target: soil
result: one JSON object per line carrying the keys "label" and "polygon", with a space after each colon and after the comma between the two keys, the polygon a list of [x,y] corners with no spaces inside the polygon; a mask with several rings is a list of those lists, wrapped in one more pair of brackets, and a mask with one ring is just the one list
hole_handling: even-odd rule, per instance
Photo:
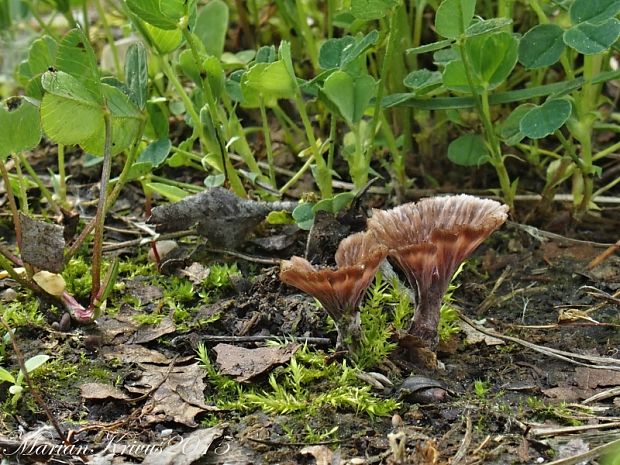
{"label": "soil", "polygon": [[[114,309],[91,326],[51,327],[60,321],[63,313],[41,301],[45,322],[20,325],[14,334],[24,359],[46,352],[62,363],[34,378],[41,399],[64,431],[73,431],[73,444],[86,444],[100,451],[118,439],[161,448],[201,426],[223,425],[223,431],[197,464],[314,464],[343,463],[472,464],[546,463],[593,449],[618,437],[620,413],[618,370],[620,259],[613,254],[592,270],[587,265],[617,239],[618,212],[609,209],[577,226],[565,224],[562,234],[550,234],[512,222],[497,232],[475,253],[459,279],[454,302],[466,321],[461,322],[462,331],[439,347],[437,368],[418,368],[397,350],[375,370],[389,377],[396,387],[375,393],[380,398],[396,398],[402,403],[390,416],[375,418],[326,406],[314,415],[276,415],[253,409],[247,414],[213,409],[194,394],[215,398],[214,385],[201,371],[192,375],[198,343],[204,343],[215,361],[213,348],[228,336],[225,342],[248,348],[264,347],[267,337],[311,337],[309,347],[329,353],[336,337],[311,299],[279,283],[277,266],[255,263],[258,256],[269,262],[305,252],[307,235],[300,231],[261,225],[254,234],[268,238],[284,232],[287,237],[282,247],[261,248],[248,241],[236,254],[213,252],[196,236],[180,240],[182,250],[161,269],[167,273],[122,278],[113,297]],[[195,296],[186,302],[187,321],[174,325],[168,317],[155,324],[136,324],[136,315],[167,315],[164,282],[196,261],[208,268],[214,262],[237,262],[241,274],[207,303]],[[16,431],[41,433],[41,424],[46,424],[45,437],[55,440],[47,415],[28,391],[16,407],[11,407],[7,382],[0,385],[0,399],[3,403],[0,431],[6,454],[20,445]],[[129,187],[109,218],[106,236],[109,254],[143,263],[146,250],[135,245],[116,248],[114,244],[136,238],[135,222],[142,218],[140,191]],[[421,397],[403,395],[399,386],[411,375],[424,376],[442,384],[441,395]],[[5,305],[25,295],[10,279],[0,280]],[[139,463],[145,454],[126,450],[113,462],[110,457],[98,463]],[[86,216],[93,213],[78,195],[92,196],[92,191],[85,187],[73,191],[77,211]],[[2,365],[15,374],[18,360],[7,343]],[[318,441],[305,439],[308,431],[329,431],[336,427],[338,432]],[[175,376],[185,381],[170,387],[167,398],[155,396]],[[588,357],[606,357],[606,361],[545,352],[545,347]],[[250,381],[268,389],[268,370]],[[63,463],[81,463],[79,456],[53,456]],[[159,373],[144,385],[145,366]],[[367,197],[365,206],[385,204],[383,198]],[[336,354],[325,360],[341,364],[343,356]],[[97,383],[88,394],[83,389],[87,383]],[[472,331],[466,320],[488,334]],[[244,340],[246,336],[263,338],[260,342]],[[21,456],[22,464],[34,459],[30,456]],[[1,227],[10,237],[10,224]],[[589,400],[604,391],[609,395]],[[86,181],[84,172],[75,175]]]}

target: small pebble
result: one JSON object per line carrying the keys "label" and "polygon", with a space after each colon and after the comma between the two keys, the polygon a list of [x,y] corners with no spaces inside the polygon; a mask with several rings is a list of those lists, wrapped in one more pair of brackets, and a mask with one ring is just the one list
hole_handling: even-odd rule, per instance
{"label": "small pebble", "polygon": [[[160,260],[162,260],[169,254],[178,247],[177,242],[172,240],[163,240],[161,241],[157,241],[155,246]],[[149,247],[148,258],[150,261],[155,262],[155,257],[152,246]]]}
{"label": "small pebble", "polygon": [[395,429],[397,429],[403,426],[403,420],[401,416],[397,413],[393,415],[392,418],[391,423],[392,421],[392,427]]}
{"label": "small pebble", "polygon": [[15,301],[18,295],[16,291],[12,288],[7,288],[7,289],[3,291],[0,295],[0,300],[7,302]]}
{"label": "small pebble", "polygon": [[161,437],[167,437],[171,435],[175,431],[172,429],[165,429],[161,431],[160,434]]}
{"label": "small pebble", "polygon": [[96,350],[98,348],[103,345],[103,337],[101,336],[93,335],[89,335],[84,338],[84,347],[89,350],[92,351]]}

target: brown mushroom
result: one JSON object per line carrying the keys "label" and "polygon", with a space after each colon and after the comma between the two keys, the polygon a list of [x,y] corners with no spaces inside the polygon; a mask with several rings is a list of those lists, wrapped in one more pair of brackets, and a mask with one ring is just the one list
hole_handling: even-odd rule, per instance
{"label": "brown mushroom", "polygon": [[346,238],[340,243],[335,256],[337,268],[316,268],[303,258],[295,256],[288,260],[284,260],[281,265],[280,278],[282,282],[293,286],[315,297],[322,305],[325,310],[334,320],[338,334],[337,348],[347,347],[350,351],[355,351],[359,344],[361,336],[361,327],[359,307],[365,292],[373,279],[379,266],[387,255],[387,248],[379,244],[371,233],[357,233]]}
{"label": "brown mushroom", "polygon": [[462,194],[460,195],[424,199],[416,203],[408,203],[390,210],[374,210],[373,215],[368,222],[368,228],[389,250],[389,255],[394,258],[406,275],[411,286],[417,288],[418,304],[409,333],[417,337],[429,348],[434,348],[438,342],[437,331],[442,300],[455,270],[491,233],[504,223],[507,218],[508,207],[495,201]]}

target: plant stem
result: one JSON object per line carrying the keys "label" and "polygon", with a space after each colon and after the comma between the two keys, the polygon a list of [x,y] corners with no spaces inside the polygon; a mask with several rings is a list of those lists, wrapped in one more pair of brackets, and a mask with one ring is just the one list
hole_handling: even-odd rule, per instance
{"label": "plant stem", "polygon": [[330,115],[330,122],[329,143],[327,161],[327,169],[331,172],[333,168],[334,155],[336,142],[337,120],[337,116],[332,112]]}
{"label": "plant stem", "polygon": [[28,204],[27,191],[25,185],[28,182],[24,182],[24,178],[21,169],[20,160],[14,153],[13,158],[17,177],[20,180],[19,185],[20,209],[21,213],[27,214],[29,209]]}
{"label": "plant stem", "polygon": [[[224,121],[218,111],[218,106],[214,95],[208,80],[208,78],[204,78],[202,87],[207,103],[208,111],[212,121],[215,131],[216,144],[219,150],[225,177],[230,183],[232,190],[238,195],[242,197],[246,197],[246,191],[234,167],[231,162],[224,144],[225,137],[221,129],[226,126],[226,121]],[[188,17],[182,19],[180,27],[183,35],[190,47],[191,53],[196,65],[201,70],[205,70],[195,42],[195,37],[189,31],[187,27]],[[196,123],[201,127],[203,126],[199,118]]]}
{"label": "plant stem", "polygon": [[272,187],[277,188],[274,167],[274,160],[273,156],[272,143],[270,133],[270,129],[263,97],[261,96],[259,101],[259,105],[261,116],[262,122],[263,134],[265,142],[268,161],[269,167],[269,177]]}
{"label": "plant stem", "polygon": [[52,193],[45,186],[42,181],[26,158],[25,158],[21,152],[17,156],[21,164],[23,164],[26,170],[33,180],[41,192],[48,202],[51,208],[53,208],[59,214],[61,210],[54,199]]}
{"label": "plant stem", "polygon": [[0,267],[7,271],[8,275],[15,281],[25,288],[29,289],[38,294],[41,294],[41,291],[36,284],[28,279],[24,278],[18,273],[15,270],[10,260],[3,254],[2,250],[0,250]]}
{"label": "plant stem", "polygon": [[392,29],[394,26],[394,14],[392,11],[389,16],[388,36],[385,55],[382,64],[380,78],[377,84],[377,93],[376,91],[374,110],[369,133],[370,141],[368,145],[366,158],[370,161],[374,147],[374,142],[378,125],[383,111],[381,106],[384,90],[389,72],[390,65],[392,61],[394,53],[397,38]]}
{"label": "plant stem", "polygon": [[59,187],[59,195],[61,204],[66,205],[67,202],[66,197],[67,190],[66,185],[65,160],[65,146],[62,144],[58,144],[57,148],[58,152],[57,159],[58,157],[58,165]]}
{"label": "plant stem", "polygon": [[118,50],[115,42],[114,37],[107,18],[106,13],[102,5],[101,0],[93,0],[106,37],[108,43],[111,51],[116,71],[117,78],[121,80],[123,79],[123,70],[120,62]]}
{"label": "plant stem", "polygon": [[92,286],[89,310],[93,309],[99,297],[99,292],[101,288],[101,282],[100,278],[104,225],[105,223],[107,190],[110,177],[112,162],[111,143],[112,145],[112,129],[111,114],[107,106],[104,110],[105,133],[104,152],[104,157],[101,176],[99,200],[95,220],[95,232],[93,244],[91,271],[92,277]]}
{"label": "plant stem", "polygon": [[297,13],[297,21],[301,36],[305,42],[304,47],[309,56],[314,69],[319,70],[318,51],[313,34],[308,24],[307,19],[309,16],[306,11],[304,1],[300,0],[295,2],[295,6]]}
{"label": "plant stem", "polygon": [[328,198],[332,196],[332,176],[331,172],[328,168],[317,144],[313,129],[308,116],[300,89],[296,86],[295,100],[306,134],[307,139],[314,155],[314,159],[316,164],[316,175],[315,179],[319,188],[322,198]]}
{"label": "plant stem", "polygon": [[504,200],[510,209],[514,211],[514,193],[504,162],[499,141],[493,127],[490,113],[489,98],[488,92],[485,88],[480,95],[472,76],[469,61],[463,40],[459,40],[459,47],[464,67],[465,72],[475,103],[478,113],[483,125],[488,145],[489,145],[491,158],[490,162],[494,166],[500,185]]}
{"label": "plant stem", "polygon": [[20,251],[22,247],[22,229],[14,194],[6,168],[4,162],[0,158],[0,174],[2,178],[4,183],[9,205],[13,219],[13,222],[15,230],[17,243]]}
{"label": "plant stem", "polygon": [[159,182],[182,189],[190,190],[191,192],[198,193],[204,191],[204,185],[203,187],[181,182],[158,176],[152,175],[151,179],[156,182]]}
{"label": "plant stem", "polygon": [[311,166],[314,159],[311,155],[304,164],[279,190],[280,193],[283,194],[287,192],[301,177]]}
{"label": "plant stem", "polygon": [[[146,121],[143,119],[140,126],[136,140],[119,176],[110,194],[107,198],[105,208],[105,215],[108,212],[116,201],[121,191],[125,184],[131,168],[138,156],[138,150],[143,133]],[[84,228],[76,240],[67,250],[65,254],[65,263],[68,263],[71,258],[73,257],[85,240],[88,235],[92,232],[95,227],[97,217],[94,217]]]}

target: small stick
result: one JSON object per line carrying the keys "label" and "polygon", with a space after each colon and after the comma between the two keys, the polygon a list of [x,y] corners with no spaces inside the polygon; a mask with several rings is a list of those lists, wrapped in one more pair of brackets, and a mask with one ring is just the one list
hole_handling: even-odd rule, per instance
{"label": "small stick", "polygon": [[471,443],[472,437],[472,422],[470,414],[468,412],[466,419],[466,430],[464,435],[460,446],[457,452],[454,456],[451,462],[452,465],[457,465],[466,457],[467,451]]}
{"label": "small stick", "polygon": [[[273,340],[279,337],[274,335],[264,336],[225,336],[207,335],[200,338],[202,342],[207,342],[211,343],[220,342],[241,343],[260,342]],[[330,345],[332,341],[328,338],[314,337],[292,337],[293,342],[300,342],[318,345]]]}
{"label": "small stick", "polygon": [[0,323],[4,326],[8,333],[13,347],[18,364],[32,395],[37,403],[44,411],[60,438],[66,445],[70,444],[62,428],[47,405],[43,400],[37,388],[33,384],[29,374],[26,368],[24,359],[13,332],[8,324],[3,317],[0,317]]}
{"label": "small stick", "polygon": [[620,247],[620,239],[616,243],[610,246],[603,252],[595,258],[587,265],[586,269],[591,270],[601,264],[617,251]]}

